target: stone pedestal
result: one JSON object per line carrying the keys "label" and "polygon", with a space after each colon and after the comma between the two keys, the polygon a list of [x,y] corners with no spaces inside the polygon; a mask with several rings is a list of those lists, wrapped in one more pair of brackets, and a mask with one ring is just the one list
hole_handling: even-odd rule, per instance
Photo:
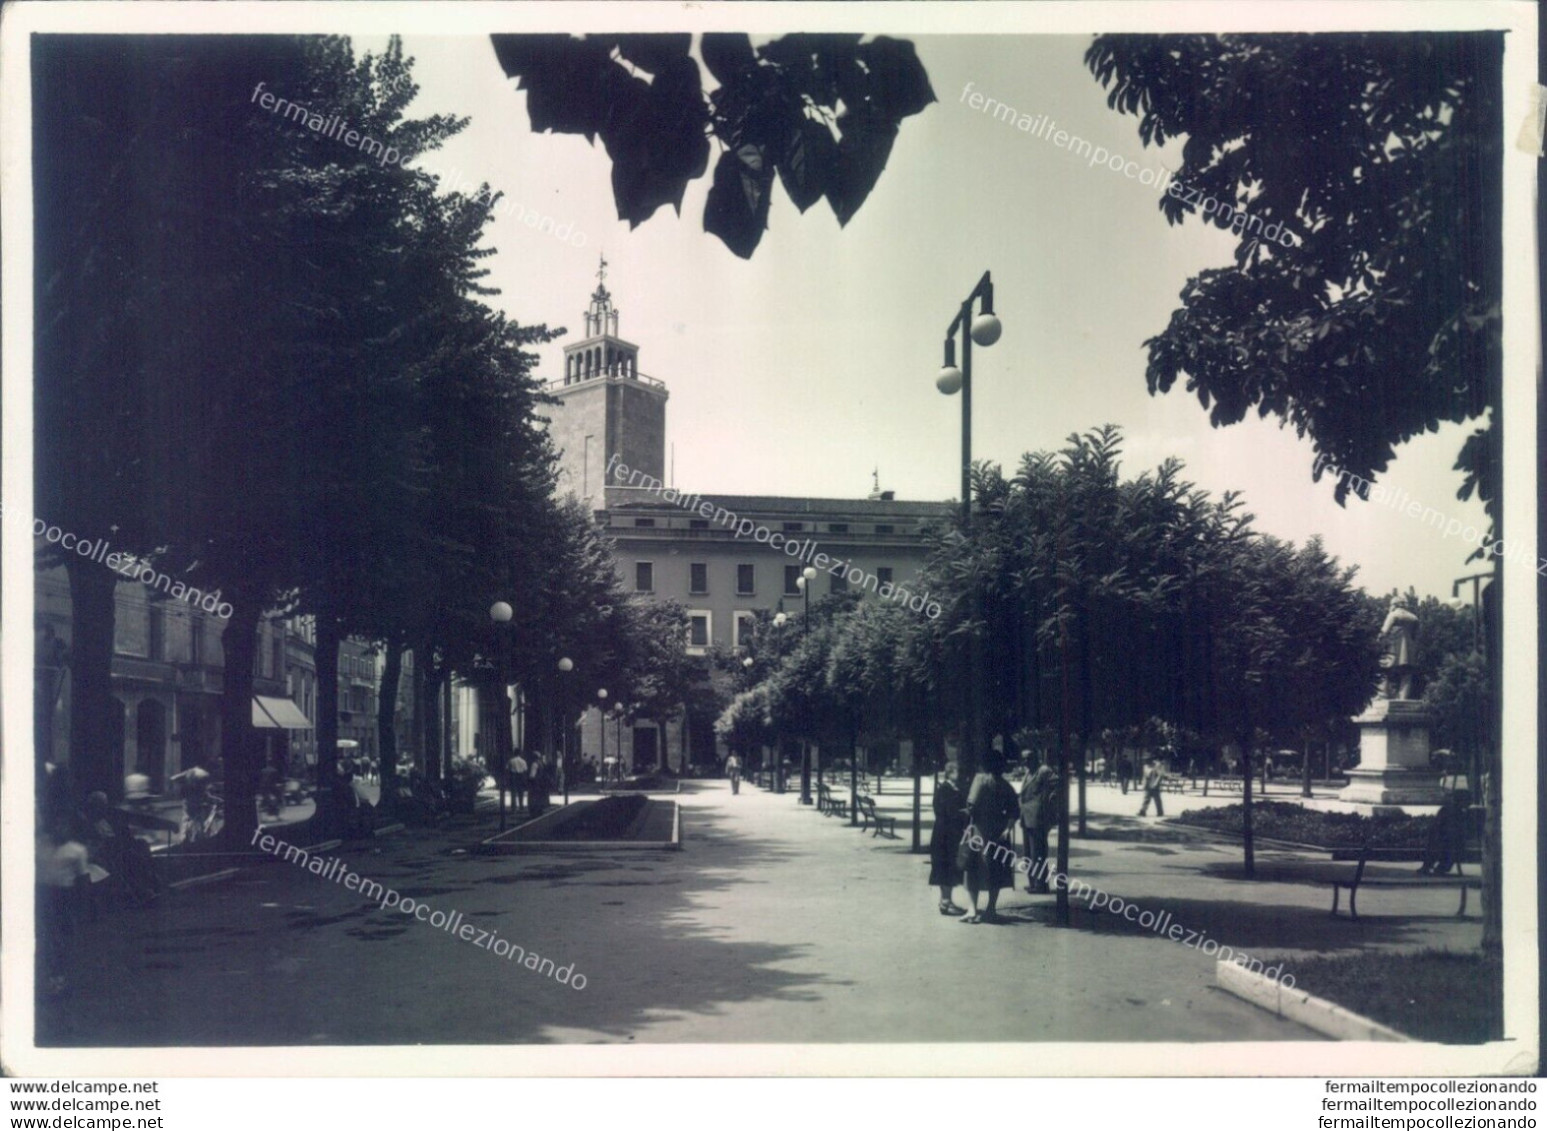
{"label": "stone pedestal", "polygon": [[1350,782],[1338,793],[1341,800],[1370,805],[1439,805],[1444,800],[1439,771],[1429,768],[1431,718],[1420,700],[1387,699],[1379,698],[1354,721],[1360,728],[1360,765],[1348,771]]}

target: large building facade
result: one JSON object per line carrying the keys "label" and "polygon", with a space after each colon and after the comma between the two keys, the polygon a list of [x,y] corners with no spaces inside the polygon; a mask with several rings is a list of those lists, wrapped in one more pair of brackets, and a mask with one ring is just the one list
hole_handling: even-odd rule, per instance
{"label": "large building facade", "polygon": [[[929,529],[950,517],[951,503],[898,500],[875,484],[866,496],[847,499],[697,493],[670,483],[666,473],[666,382],[639,371],[640,347],[620,337],[620,315],[602,278],[584,315],[585,337],[565,348],[565,375],[547,388],[558,402],[551,411],[551,432],[560,457],[559,491],[573,493],[591,507],[616,545],[616,566],[625,588],[657,598],[678,600],[689,610],[689,652],[703,655],[716,648],[735,652],[745,645],[757,612],[800,614],[808,597],[795,583],[804,568],[818,569],[810,600],[851,589],[905,604],[920,616],[939,615],[930,595],[919,590],[918,575],[926,559]],[[717,764],[727,753],[713,738],[713,718],[686,716],[661,728],[651,723],[631,726],[614,716],[605,723],[594,709],[582,723],[580,740],[585,757],[620,754],[636,771],[664,765],[675,770]]]}
{"label": "large building facade", "polygon": [[[163,793],[171,776],[197,763],[218,769],[221,750],[221,699],[224,683],[223,632],[227,621],[188,602],[164,596],[151,585],[134,579],[117,582],[114,598],[114,653],[111,666],[112,756],[119,778],[136,773],[149,777],[153,793]],[[252,721],[265,742],[265,758],[291,775],[306,777],[316,765],[317,684],[314,629],[310,618],[270,615],[260,620],[254,666]],[[35,740],[39,760],[61,765],[69,762],[70,732],[72,601],[64,567],[39,570],[35,576],[36,630],[34,674]],[[338,736],[355,744],[345,751],[374,760],[378,755],[377,704],[384,656],[367,642],[347,638],[339,648]],[[412,726],[413,656],[405,653],[396,716],[400,749],[407,749]]]}

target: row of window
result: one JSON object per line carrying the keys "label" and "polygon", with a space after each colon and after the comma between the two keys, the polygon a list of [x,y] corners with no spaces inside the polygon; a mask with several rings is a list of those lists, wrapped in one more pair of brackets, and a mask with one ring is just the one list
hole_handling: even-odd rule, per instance
{"label": "row of window", "polygon": [[[689,595],[696,596],[708,595],[710,591],[709,563],[689,563]],[[741,563],[736,566],[736,595],[741,596],[756,596],[756,569],[754,563]],[[637,592],[655,593],[654,561],[635,561],[634,587]],[[797,583],[803,566],[786,564],[783,568],[783,595],[798,596],[802,593]],[[829,593],[841,593],[848,589],[848,581],[841,576],[829,575]],[[878,582],[882,584],[892,583],[893,568],[882,566],[875,571]]]}
{"label": "row of window", "polygon": [[[782,531],[786,533],[806,532],[807,524],[800,522],[783,522]],[[850,523],[828,523],[826,529],[828,533],[850,533]],[[637,518],[633,520],[635,528],[653,528],[657,526],[657,520],[653,518]],[[689,519],[689,529],[707,529],[711,527],[710,519]],[[878,534],[895,534],[895,524],[876,524],[873,531]],[[818,532],[821,524],[813,523],[809,526],[810,532]]]}

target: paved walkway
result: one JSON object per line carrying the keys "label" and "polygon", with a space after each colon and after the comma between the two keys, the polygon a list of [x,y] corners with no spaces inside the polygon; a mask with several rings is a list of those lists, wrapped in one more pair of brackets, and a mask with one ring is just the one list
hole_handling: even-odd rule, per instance
{"label": "paved walkway", "polygon": [[[488,813],[430,833],[408,831],[336,853],[353,871],[587,975],[580,992],[374,902],[290,862],[250,868],[232,879],[173,892],[155,909],[113,915],[89,927],[75,993],[39,1012],[39,1043],[69,1045],[618,1042],[1179,1041],[1306,1039],[1312,1035],[1213,988],[1214,958],[1115,917],[1076,908],[1073,930],[1053,927],[1051,897],[1006,896],[1007,926],[968,926],[936,914],[925,857],[911,854],[905,820],[895,841],[873,838],[783,796],[716,781],[684,784],[684,851],[489,857],[465,852],[497,825]],[[1359,923],[1329,920],[1323,889],[1226,880],[1240,850],[1191,840],[1155,822],[1114,815],[1093,821],[1093,837],[1071,846],[1071,871],[1101,888],[1173,916],[1172,922],[1291,969],[1297,954],[1363,946],[1476,945],[1477,921],[1445,920],[1445,908],[1386,917],[1376,903]],[[904,816],[912,799],[888,784],[881,808]]]}

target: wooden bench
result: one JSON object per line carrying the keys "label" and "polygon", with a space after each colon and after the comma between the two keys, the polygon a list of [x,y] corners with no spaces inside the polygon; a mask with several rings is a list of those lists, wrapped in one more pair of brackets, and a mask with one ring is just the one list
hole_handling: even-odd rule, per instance
{"label": "wooden bench", "polygon": [[1163,793],[1169,792],[1179,794],[1184,793],[1186,789],[1186,784],[1183,778],[1164,777],[1161,782],[1161,789]]}
{"label": "wooden bench", "polygon": [[1349,918],[1357,919],[1356,897],[1360,887],[1419,888],[1454,886],[1459,887],[1460,899],[1456,917],[1463,917],[1466,913],[1469,890],[1480,887],[1480,877],[1464,875],[1461,861],[1456,859],[1454,874],[1429,875],[1412,872],[1405,875],[1365,875],[1368,863],[1421,863],[1426,856],[1423,849],[1392,849],[1372,848],[1367,845],[1358,849],[1338,849],[1331,853],[1333,861],[1357,863],[1352,875],[1332,876],[1327,879],[1333,888],[1333,901],[1330,914],[1335,917],[1338,913],[1341,890],[1346,887],[1349,892]]}
{"label": "wooden bench", "polygon": [[817,802],[818,811],[827,816],[836,816],[844,818],[848,817],[848,802],[844,799],[837,797],[827,785],[819,782]]}
{"label": "wooden bench", "polygon": [[887,827],[887,836],[896,839],[896,818],[878,813],[873,798],[861,793],[856,799],[857,810],[864,823],[861,827],[862,832],[874,825],[873,836],[879,836],[885,823]]}

